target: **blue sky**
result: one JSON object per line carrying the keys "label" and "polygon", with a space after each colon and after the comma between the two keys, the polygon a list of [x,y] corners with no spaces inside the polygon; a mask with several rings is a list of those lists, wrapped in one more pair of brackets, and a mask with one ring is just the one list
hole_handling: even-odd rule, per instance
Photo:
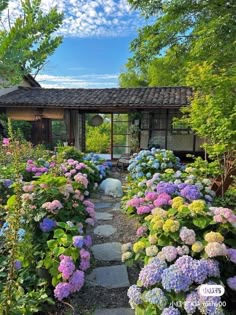
{"label": "blue sky", "polygon": [[[56,6],[60,12],[64,12],[64,22],[58,33],[64,35],[64,40],[60,47],[55,51],[54,55],[49,58],[49,62],[36,78],[43,87],[90,88],[118,87],[118,76],[127,61],[129,54],[129,43],[137,34],[137,29],[145,24],[146,22],[137,11],[132,10],[128,4],[127,0],[42,0],[42,8],[46,13],[51,6]],[[20,14],[19,7],[19,0],[10,0],[9,4],[10,8],[11,16],[16,16]]]}

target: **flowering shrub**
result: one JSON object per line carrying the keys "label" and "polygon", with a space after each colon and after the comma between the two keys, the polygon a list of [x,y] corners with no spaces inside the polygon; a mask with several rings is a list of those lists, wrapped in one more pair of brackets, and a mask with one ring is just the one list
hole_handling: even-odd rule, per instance
{"label": "flowering shrub", "polygon": [[143,177],[147,178],[151,178],[153,174],[157,172],[158,170],[163,171],[168,168],[181,169],[181,165],[178,157],[175,156],[172,151],[165,150],[152,148],[151,150],[141,150],[138,154],[134,154],[132,158],[130,159],[130,163],[128,167],[128,171],[129,171],[132,179],[139,179]]}
{"label": "flowering shrub", "polygon": [[[0,288],[0,314],[2,310],[8,314],[9,309],[18,314],[25,312],[29,314],[40,311],[47,312],[44,308],[44,303],[53,303],[52,297],[62,300],[71,294],[80,290],[84,283],[85,272],[90,266],[90,254],[89,249],[92,244],[91,236],[86,234],[86,226],[95,224],[95,215],[94,204],[85,198],[97,185],[100,180],[98,168],[99,162],[95,165],[92,161],[79,161],[71,159],[62,161],[41,152],[46,158],[28,159],[23,161],[20,157],[19,142],[10,142],[5,147],[12,155],[9,161],[10,166],[1,179],[2,199],[2,210],[0,218],[0,258],[1,268],[0,275],[1,279]],[[15,173],[12,177],[10,169]]]}
{"label": "flowering shrub", "polygon": [[[235,241],[236,229],[236,213],[231,209],[220,207],[212,207],[211,204],[214,200],[214,193],[209,189],[210,180],[198,176],[193,168],[187,167],[183,170],[167,169],[153,175],[150,179],[146,178],[141,179],[138,183],[134,183],[135,179],[129,179],[127,194],[123,199],[123,209],[129,214],[136,214],[141,224],[137,231],[137,241],[133,244],[129,243],[122,246],[122,261],[130,265],[137,260],[143,262],[144,266],[139,275],[137,285],[131,286],[128,291],[131,306],[135,309],[137,314],[225,314],[221,303],[229,310],[233,309],[231,303],[235,300],[233,292],[236,288],[236,269],[235,265],[236,259],[236,245]],[[222,297],[204,297],[199,293],[198,288],[200,284],[215,284],[223,285],[227,293]]]}
{"label": "flowering shrub", "polygon": [[88,161],[92,162],[95,165],[99,172],[99,176],[101,180],[102,179],[105,178],[108,174],[108,173],[112,166],[112,163],[109,161],[107,161],[102,158],[97,154],[93,153],[89,153],[84,155],[83,159],[85,162]]}

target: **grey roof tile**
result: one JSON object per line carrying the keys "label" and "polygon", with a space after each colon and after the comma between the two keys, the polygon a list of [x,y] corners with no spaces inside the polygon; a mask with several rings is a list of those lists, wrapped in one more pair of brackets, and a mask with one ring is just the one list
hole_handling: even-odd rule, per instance
{"label": "grey roof tile", "polygon": [[141,109],[159,107],[178,107],[189,104],[189,98],[193,95],[191,87],[159,87],[137,88],[122,88],[100,89],[55,89],[19,87],[18,90],[11,92],[0,97],[0,107],[53,107],[51,108],[60,107],[68,108],[89,109],[99,108],[106,109],[117,107],[127,109]]}

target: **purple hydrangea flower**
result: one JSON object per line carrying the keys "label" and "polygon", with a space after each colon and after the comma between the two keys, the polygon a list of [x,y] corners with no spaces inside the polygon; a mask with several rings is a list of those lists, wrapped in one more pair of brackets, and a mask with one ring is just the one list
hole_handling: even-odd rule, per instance
{"label": "purple hydrangea flower", "polygon": [[196,236],[195,231],[184,226],[184,227],[181,228],[180,233],[180,239],[185,243],[183,244],[192,245],[196,240]]}
{"label": "purple hydrangea flower", "polygon": [[231,248],[227,250],[227,254],[229,257],[230,261],[236,264],[236,249]]}
{"label": "purple hydrangea flower", "polygon": [[84,243],[84,237],[82,236],[74,236],[73,239],[73,245],[77,248],[82,248]]}
{"label": "purple hydrangea flower", "polygon": [[165,182],[161,182],[156,186],[156,190],[158,194],[166,193],[167,194],[172,195],[176,192],[177,188],[177,185],[176,185],[172,183]]}
{"label": "purple hydrangea flower", "polygon": [[149,287],[161,281],[161,277],[163,272],[166,268],[167,266],[165,262],[160,260],[156,258],[151,263],[147,265],[141,270],[139,275],[139,279],[142,283],[144,287]]}
{"label": "purple hydrangea flower", "polygon": [[[217,310],[219,309],[219,304],[221,300],[221,297],[217,296],[200,296],[200,302],[199,309],[202,314],[217,314]],[[215,283],[209,282],[208,284],[217,284]]]}
{"label": "purple hydrangea flower", "polygon": [[44,220],[40,223],[40,229],[44,232],[50,232],[55,226],[56,228],[56,221],[52,219],[45,217],[47,218],[42,219]]}
{"label": "purple hydrangea flower", "polygon": [[58,283],[54,290],[54,294],[56,298],[60,301],[64,298],[69,296],[70,292],[70,285],[69,283],[61,282],[59,283]]}
{"label": "purple hydrangea flower", "polygon": [[207,259],[206,261],[205,259],[207,271],[208,275],[208,277],[220,277],[220,273],[219,262],[215,260],[211,259]]}
{"label": "purple hydrangea flower", "polygon": [[174,292],[178,293],[182,291],[187,291],[192,282],[188,275],[181,270],[181,269],[174,265],[171,265],[171,266],[163,271],[162,278],[162,285],[165,290],[169,292],[173,290]]}
{"label": "purple hydrangea flower", "polygon": [[190,185],[190,184],[184,187],[184,188],[180,190],[180,195],[184,197],[189,200],[196,200],[200,198],[201,196],[201,194],[197,186],[193,185]]}
{"label": "purple hydrangea flower", "polygon": [[130,300],[131,305],[132,304],[137,304],[135,305],[142,304],[141,293],[141,287],[140,289],[137,285],[133,285],[129,287],[127,294]]}
{"label": "purple hydrangea flower", "polygon": [[175,265],[180,268],[180,269],[188,274],[191,270],[193,259],[193,258],[187,255],[185,255],[181,257],[176,260]]}
{"label": "purple hydrangea flower", "polygon": [[227,283],[228,285],[231,289],[236,291],[236,276],[232,277],[231,277],[227,279]]}
{"label": "purple hydrangea flower", "polygon": [[73,292],[79,291],[82,287],[84,284],[84,272],[80,270],[76,270],[72,275],[69,280],[70,287],[70,291]]}
{"label": "purple hydrangea flower", "polygon": [[172,307],[167,307],[169,308],[165,308],[162,312],[161,315],[181,315],[180,311],[176,308]]}
{"label": "purple hydrangea flower", "polygon": [[16,270],[19,270],[22,266],[22,265],[21,261],[17,260],[16,259],[14,266]]}
{"label": "purple hydrangea flower", "polygon": [[196,283],[198,284],[202,284],[206,279],[208,275],[208,270],[206,261],[202,259],[203,260],[193,260],[192,265],[191,271],[189,275],[190,279]]}
{"label": "purple hydrangea flower", "polygon": [[58,271],[62,273],[62,276],[64,280],[70,279],[69,278],[73,273],[75,269],[75,266],[73,262],[72,257],[63,255],[62,255],[59,257],[61,261],[60,262],[58,269]]}
{"label": "purple hydrangea flower", "polygon": [[92,246],[92,239],[90,235],[86,235],[88,236],[85,236],[84,241],[84,245],[89,248],[90,247]]}

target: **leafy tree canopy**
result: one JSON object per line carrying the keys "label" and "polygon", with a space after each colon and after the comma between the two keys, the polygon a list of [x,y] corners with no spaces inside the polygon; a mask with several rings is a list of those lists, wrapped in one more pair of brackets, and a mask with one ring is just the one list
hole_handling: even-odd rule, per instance
{"label": "leafy tree canopy", "polygon": [[0,17],[1,21],[0,28],[0,76],[2,80],[2,84],[8,85],[17,83],[21,80],[23,75],[34,72],[35,76],[45,63],[48,57],[52,54],[62,41],[62,36],[55,36],[55,31],[57,31],[62,23],[63,19],[63,14],[59,13],[55,7],[51,8],[48,13],[44,13],[41,8],[41,0],[21,0],[21,8],[22,14],[13,21],[11,20],[9,11],[7,24],[3,22],[3,11],[7,10],[8,2],[7,0],[0,0]]}

